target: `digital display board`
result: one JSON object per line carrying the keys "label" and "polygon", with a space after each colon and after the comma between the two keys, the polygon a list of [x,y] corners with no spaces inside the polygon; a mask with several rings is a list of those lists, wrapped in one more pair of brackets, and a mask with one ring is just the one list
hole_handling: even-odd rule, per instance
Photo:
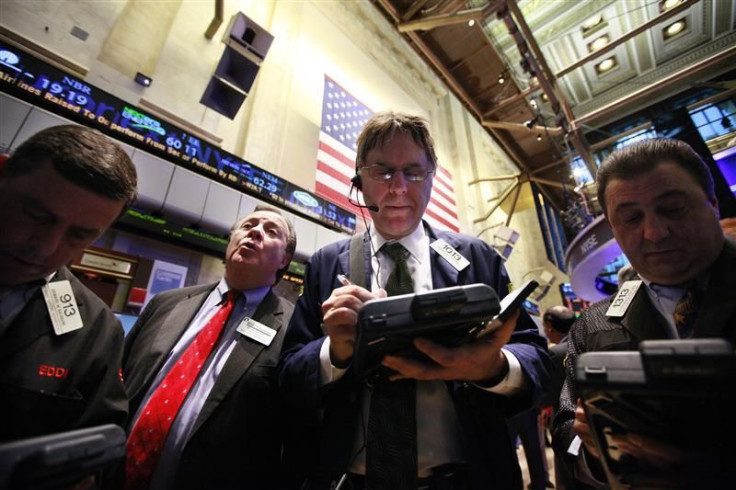
{"label": "digital display board", "polygon": [[111,136],[241,191],[298,213],[340,231],[354,232],[356,225],[355,215],[277,176],[202,140],[174,125],[78,79],[19,49],[0,43],[0,88],[8,93],[50,110],[62,116],[96,128]]}

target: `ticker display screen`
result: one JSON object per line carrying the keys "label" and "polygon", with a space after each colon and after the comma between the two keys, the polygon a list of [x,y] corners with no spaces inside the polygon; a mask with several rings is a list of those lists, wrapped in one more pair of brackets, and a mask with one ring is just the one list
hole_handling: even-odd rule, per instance
{"label": "ticker display screen", "polygon": [[0,42],[0,89],[65,117],[96,128],[120,140],[234,188],[305,216],[341,231],[354,232],[356,224],[355,215],[277,176],[200,139],[176,126],[122,100],[14,47]]}

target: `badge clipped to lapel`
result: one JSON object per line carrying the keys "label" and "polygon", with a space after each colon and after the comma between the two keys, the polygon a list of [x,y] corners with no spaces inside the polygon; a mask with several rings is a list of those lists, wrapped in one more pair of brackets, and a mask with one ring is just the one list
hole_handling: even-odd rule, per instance
{"label": "badge clipped to lapel", "polygon": [[643,282],[640,280],[625,281],[619,288],[619,291],[606,312],[606,316],[611,317],[623,317],[629,307],[642,283]]}
{"label": "badge clipped to lapel", "polygon": [[56,335],[62,335],[83,328],[83,323],[71,285],[69,280],[49,282],[41,288],[47,307],[48,312]]}
{"label": "badge clipped to lapel", "polygon": [[238,332],[247,337],[265,346],[269,346],[276,335],[277,331],[265,325],[250,318],[245,318],[240,324],[237,329]]}
{"label": "badge clipped to lapel", "polygon": [[459,272],[465,269],[470,263],[468,260],[442,239],[438,239],[429,246],[433,249],[446,261]]}

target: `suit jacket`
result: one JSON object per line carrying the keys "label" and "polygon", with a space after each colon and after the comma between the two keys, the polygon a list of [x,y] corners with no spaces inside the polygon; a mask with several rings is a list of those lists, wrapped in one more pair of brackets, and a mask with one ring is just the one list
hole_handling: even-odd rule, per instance
{"label": "suit jacket", "polygon": [[123,343],[123,328],[101,299],[80,283],[66,267],[61,267],[51,282],[70,280],[83,323],[83,328],[59,336],[55,334],[41,290],[35,294],[0,339],[0,442],[43,435],[109,423],[123,425],[127,412],[127,399],[119,374]]}
{"label": "suit jacket", "polygon": [[[294,306],[271,291],[264,298],[253,316],[255,320],[278,331],[270,346],[266,347],[244,336],[239,336],[235,347],[218,377],[196,421],[190,438],[186,445],[179,465],[175,488],[180,489],[241,488],[245,482],[250,482],[254,488],[277,488],[284,427],[276,383],[276,366],[287,323]],[[167,357],[217,283],[164,292],[154,297],[142,314],[126,339],[123,363],[123,374],[131,404],[130,413],[134,415]]]}
{"label": "suit jacket", "polygon": [[[349,239],[325,247],[314,254],[307,265],[306,287],[296,306],[285,341],[280,368],[280,387],[289,401],[317,411],[322,418],[316,422],[320,430],[315,431],[319,449],[316,475],[312,475],[313,488],[327,488],[339,479],[349,466],[357,427],[361,385],[350,370],[339,380],[323,387],[321,382],[319,352],[325,337],[321,324],[321,304],[339,284],[336,274],[349,274]],[[519,360],[528,379],[528,390],[519,396],[505,397],[481,390],[464,381],[447,382],[447,387],[455,405],[462,433],[462,445],[469,469],[472,488],[521,488],[521,479],[515,452],[507,431],[505,417],[530,407],[541,395],[548,378],[548,362],[545,340],[538,335],[536,326],[524,312],[507,347]],[[433,288],[439,288],[464,284],[483,283],[490,285],[502,296],[508,291],[508,278],[500,258],[485,242],[471,237],[443,231],[436,231],[427,225],[431,243],[440,237],[470,261],[470,266],[459,272],[430,248]],[[364,237],[366,287],[370,289],[371,264],[367,233]]]}
{"label": "suit jacket", "polygon": [[[637,350],[640,342],[644,340],[667,338],[666,321],[651,303],[649,296],[642,286],[637,292],[624,316],[619,318],[609,317],[605,314],[614,296],[601,301],[588,308],[573,326],[570,332],[568,343],[568,356],[566,364],[566,378],[560,398],[560,406],[554,420],[553,437],[556,453],[565,454],[575,434],[572,427],[578,394],[574,381],[575,377],[574,368],[576,358],[584,352]],[[723,249],[709,271],[710,275],[707,288],[703,296],[693,334],[694,338],[720,337],[736,343],[736,257],[736,243],[727,240]]]}
{"label": "suit jacket", "polygon": [[566,335],[560,342],[549,349],[550,358],[552,367],[551,375],[552,379],[550,386],[550,403],[556,412],[558,408],[560,394],[565,381],[566,373],[564,363],[565,358],[567,354],[568,344],[568,336]]}

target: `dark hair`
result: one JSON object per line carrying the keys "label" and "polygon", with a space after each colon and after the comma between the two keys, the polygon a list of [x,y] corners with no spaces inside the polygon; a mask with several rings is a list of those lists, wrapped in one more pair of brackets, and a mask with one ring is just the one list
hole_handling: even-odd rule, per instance
{"label": "dark hair", "polygon": [[597,173],[596,180],[598,184],[598,201],[607,216],[605,191],[609,182],[614,179],[630,179],[647,173],[654,170],[658,165],[664,162],[673,162],[688,172],[701,187],[709,199],[715,198],[713,179],[709,169],[700,156],[687,144],[679,140],[663,138],[656,138],[642,141],[617,150],[608,157],[601,165]]}
{"label": "dark hair", "polygon": [[406,133],[411,135],[416,144],[426,152],[427,157],[433,168],[437,166],[437,158],[434,147],[434,142],[429,130],[428,121],[422,117],[405,113],[391,112],[381,112],[373,115],[365,124],[357,141],[356,170],[363,166],[368,152],[375,148],[381,147],[398,133]]}
{"label": "dark hair", "polygon": [[[231,233],[240,227],[243,222],[256,212],[262,211],[271,212],[280,216],[281,216],[287,225],[288,233],[287,242],[285,250],[293,259],[297,244],[297,237],[293,225],[282,212],[281,210],[275,207],[267,205],[257,205],[253,212],[236,221],[231,227],[230,231]],[[281,279],[289,266],[288,264],[276,272],[276,279],[275,283]]]}
{"label": "dark hair", "polygon": [[562,306],[553,306],[545,311],[543,318],[543,321],[549,323],[554,330],[562,333],[567,334],[576,319],[574,312],[569,308]]}
{"label": "dark hair", "polygon": [[61,125],[47,128],[35,134],[22,143],[7,160],[5,171],[7,177],[18,176],[31,173],[46,162],[50,162],[57,173],[74,184],[114,200],[124,202],[125,210],[135,201],[137,193],[137,174],[136,169],[127,153],[110,139],[97,130],[77,125]]}

